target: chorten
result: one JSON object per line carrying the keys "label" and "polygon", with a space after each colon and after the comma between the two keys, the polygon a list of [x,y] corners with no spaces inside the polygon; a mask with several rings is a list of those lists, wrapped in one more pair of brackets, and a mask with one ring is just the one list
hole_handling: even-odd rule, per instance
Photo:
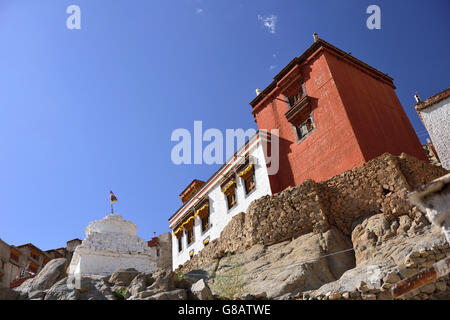
{"label": "chorten", "polygon": [[124,220],[120,215],[111,213],[105,216],[103,219],[90,222],[85,229],[86,237],[76,249],[74,253],[68,269],[68,275],[110,275],[115,271],[122,268],[134,268],[140,272],[151,273],[157,268],[156,259],[156,252],[149,248],[146,241],[136,235],[137,229],[136,225],[130,221]]}

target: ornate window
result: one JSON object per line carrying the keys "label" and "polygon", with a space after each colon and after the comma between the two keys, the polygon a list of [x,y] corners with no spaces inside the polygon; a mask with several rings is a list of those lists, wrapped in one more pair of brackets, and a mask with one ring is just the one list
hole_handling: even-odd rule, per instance
{"label": "ornate window", "polygon": [[305,94],[305,91],[302,85],[294,94],[288,97],[287,98],[289,105],[291,108],[293,107],[301,101]]}
{"label": "ornate window", "polygon": [[255,183],[254,166],[253,162],[249,161],[248,157],[247,156],[246,160],[242,166],[240,166],[238,176],[243,179],[245,187],[245,191],[247,195],[248,194],[254,189],[255,189]]}
{"label": "ornate window", "polygon": [[201,231],[204,232],[209,229],[210,225],[210,219],[209,200],[207,199],[202,199],[201,201],[200,199],[198,206],[196,206],[200,209],[196,210],[195,216],[197,216],[198,215],[201,220]]}
{"label": "ornate window", "polygon": [[222,193],[224,193],[225,197],[226,197],[228,210],[232,208],[236,205],[237,201],[236,200],[236,190],[235,192],[236,186],[236,182],[235,175],[233,174],[225,179],[222,183],[221,186]]}
{"label": "ornate window", "polygon": [[182,239],[181,234],[180,232],[180,236],[177,237],[178,241],[178,251],[181,252],[182,250]]}
{"label": "ornate window", "polygon": [[186,230],[187,236],[187,243],[188,245],[194,242],[194,232],[192,227],[190,230]]}
{"label": "ornate window", "polygon": [[308,115],[310,116],[302,123],[298,126],[296,128],[297,136],[298,140],[300,140],[306,136],[310,132],[314,129],[314,125],[312,119],[312,115]]}

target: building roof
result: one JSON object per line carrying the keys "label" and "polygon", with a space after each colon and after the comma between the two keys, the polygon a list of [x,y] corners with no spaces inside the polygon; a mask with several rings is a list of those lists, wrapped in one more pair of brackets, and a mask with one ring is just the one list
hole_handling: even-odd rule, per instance
{"label": "building roof", "polygon": [[159,241],[158,237],[154,237],[146,243],[149,245],[147,246],[152,247],[158,245]]}
{"label": "building roof", "polygon": [[37,247],[31,243],[25,243],[27,244],[23,244],[15,247],[18,247],[16,248],[30,247],[35,249],[38,250],[38,251],[43,253],[44,251]]}
{"label": "building roof", "polygon": [[439,102],[449,97],[450,95],[450,88],[447,88],[447,89],[434,95],[430,97],[424,101],[418,103],[415,107],[416,110],[419,111],[423,110],[429,107],[434,105]]}
{"label": "building roof", "polygon": [[82,240],[78,238],[74,238],[76,239],[73,239],[66,242],[69,243],[75,241],[81,241],[82,243]]}
{"label": "building roof", "polygon": [[50,258],[52,257],[48,256],[48,255],[47,251],[44,251],[37,247],[31,243],[25,243],[27,244],[23,244],[15,247],[17,248],[30,247],[36,250],[42,254]]}
{"label": "building roof", "polygon": [[180,194],[181,197],[190,187],[191,187],[195,185],[204,184],[204,181],[198,180],[199,179],[194,179]]}
{"label": "building roof", "polygon": [[393,83],[393,79],[386,74],[374,68],[358,59],[354,57],[349,53],[345,52],[340,49],[321,39],[317,39],[301,56],[295,58],[284,68],[274,77],[274,81],[270,84],[257,96],[250,102],[250,106],[254,107],[267,95],[277,86],[277,82],[283,78],[293,67],[300,64],[304,62],[311,56],[320,48],[326,48],[345,59],[354,63],[358,65],[389,82]]}

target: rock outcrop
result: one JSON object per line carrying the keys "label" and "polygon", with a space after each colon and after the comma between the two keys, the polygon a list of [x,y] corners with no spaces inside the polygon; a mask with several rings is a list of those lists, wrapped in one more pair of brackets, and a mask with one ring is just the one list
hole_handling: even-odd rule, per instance
{"label": "rock outcrop", "polygon": [[43,269],[39,273],[36,277],[29,279],[24,282],[18,287],[13,290],[17,292],[20,299],[40,299],[44,297],[47,290],[51,288],[58,280],[62,279],[65,275],[66,270],[67,266],[67,261],[64,257],[59,259],[54,259],[47,263]]}
{"label": "rock outcrop", "polygon": [[[309,180],[296,187],[289,188],[277,194],[260,198],[251,204],[246,212],[235,216],[222,232],[220,238],[214,240],[176,272],[201,276],[210,281],[212,293],[220,297],[249,297],[266,293],[269,299],[281,299],[311,297],[325,297],[335,300],[356,297],[363,299],[386,299],[390,296],[385,292],[390,284],[384,284],[383,277],[389,275],[391,283],[396,278],[391,271],[399,269],[401,279],[428,266],[446,255],[448,246],[443,237],[432,227],[421,211],[405,199],[406,193],[447,173],[447,171],[404,154],[399,157],[385,154],[359,167],[319,183]],[[420,258],[413,261],[417,263],[414,267],[404,259],[412,252],[422,252],[429,250],[428,260]],[[446,279],[440,279],[435,290],[447,288]],[[366,288],[369,278],[379,284]],[[431,298],[436,297],[430,294],[420,298]],[[431,293],[431,287],[424,290]]]}

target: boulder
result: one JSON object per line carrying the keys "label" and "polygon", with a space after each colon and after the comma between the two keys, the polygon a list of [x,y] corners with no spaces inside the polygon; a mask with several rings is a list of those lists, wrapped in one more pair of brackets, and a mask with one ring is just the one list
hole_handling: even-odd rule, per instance
{"label": "boulder", "polygon": [[211,291],[209,287],[206,282],[202,279],[201,279],[196,282],[190,287],[190,291],[196,299],[201,300],[213,300],[213,296]]}
{"label": "boulder", "polygon": [[13,289],[13,291],[17,293],[17,299],[21,300],[25,300],[28,299],[28,294],[30,290],[32,282],[33,282],[34,278],[30,278],[25,281],[19,286]]}
{"label": "boulder", "polygon": [[[289,294],[295,295],[300,292],[316,289],[327,283],[338,279],[343,272],[356,266],[353,251],[344,251],[352,248],[351,240],[335,227],[323,233],[307,233],[295,239],[268,246],[257,244],[242,252],[222,258],[219,263],[214,277],[208,283],[213,294],[225,298],[233,298],[230,296],[245,296],[249,294],[254,296],[266,291],[267,299],[273,299]],[[328,254],[345,250],[338,255],[319,258]]]}
{"label": "boulder", "polygon": [[54,259],[48,262],[40,272],[35,276],[30,284],[29,293],[29,298],[36,298],[42,296],[42,299],[45,294],[38,293],[51,288],[57,281],[65,277],[66,273],[67,264],[67,260],[64,258],[60,258],[58,259]]}
{"label": "boulder", "polygon": [[146,290],[147,287],[154,283],[155,280],[153,279],[151,274],[139,273],[131,282],[129,286],[129,290],[128,290],[131,296],[134,296],[141,292]]}
{"label": "boulder", "polygon": [[116,298],[113,294],[110,286],[104,281],[104,277],[92,275],[90,276],[86,276],[68,277],[61,280],[54,285],[46,294],[44,300],[116,300]]}
{"label": "boulder", "polygon": [[177,275],[173,271],[167,272],[169,271],[161,271],[163,272],[157,274],[156,277],[153,273],[154,283],[147,289],[151,290],[170,291],[176,289],[175,285],[179,279]]}
{"label": "boulder", "polygon": [[78,300],[80,295],[78,290],[77,290],[72,286],[68,285],[68,279],[67,277],[62,279],[53,285],[48,291],[45,296],[44,300]]}
{"label": "boulder", "polygon": [[109,279],[109,283],[113,284],[115,286],[121,287],[125,287],[129,286],[131,282],[139,273],[136,269],[132,268],[129,268],[125,269],[119,269],[113,273]]}

